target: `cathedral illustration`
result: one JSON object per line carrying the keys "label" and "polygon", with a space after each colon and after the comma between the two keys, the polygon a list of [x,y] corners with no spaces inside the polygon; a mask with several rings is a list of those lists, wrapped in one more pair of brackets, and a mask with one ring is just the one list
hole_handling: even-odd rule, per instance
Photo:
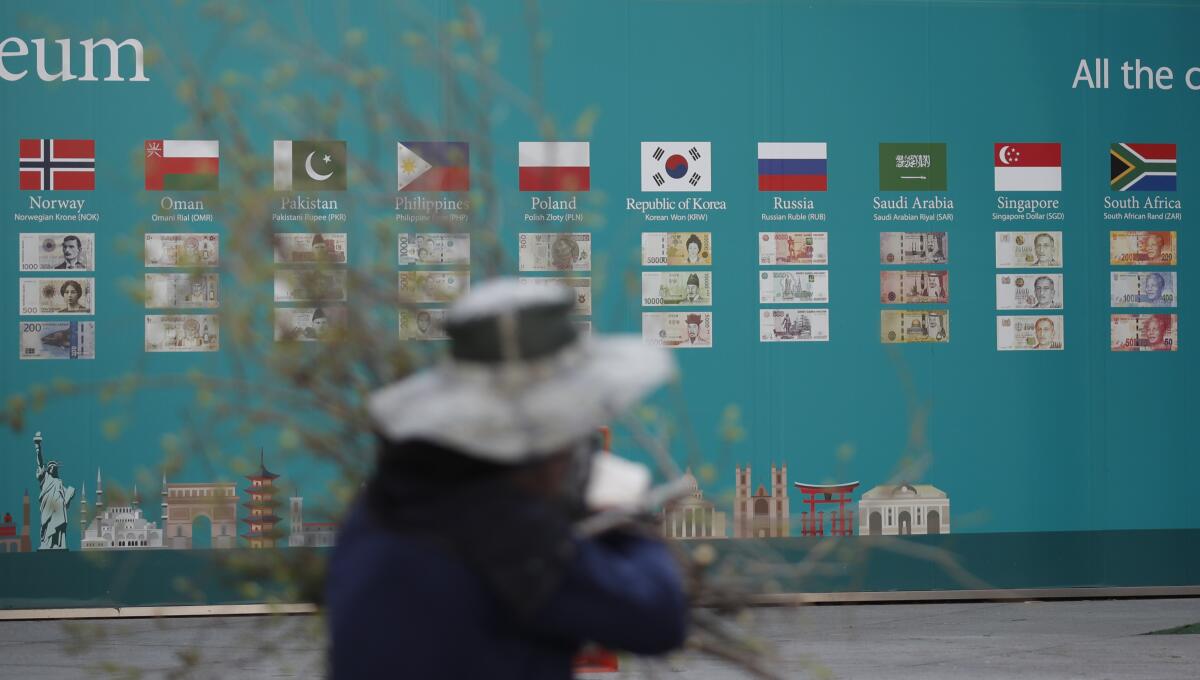
{"label": "cathedral illustration", "polygon": [[751,493],[752,484],[751,467],[738,465],[735,469],[735,485],[733,538],[784,537],[789,536],[789,523],[790,509],[788,496],[787,465],[777,466],[773,463],[770,468],[770,491],[764,486],[760,484],[757,490]]}

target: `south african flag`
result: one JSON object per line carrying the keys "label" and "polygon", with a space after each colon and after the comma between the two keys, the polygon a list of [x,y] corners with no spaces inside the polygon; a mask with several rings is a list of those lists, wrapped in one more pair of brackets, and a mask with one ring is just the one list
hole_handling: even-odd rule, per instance
{"label": "south african flag", "polygon": [[1110,187],[1116,191],[1175,191],[1177,183],[1176,152],[1176,144],[1124,143],[1113,143],[1110,149]]}

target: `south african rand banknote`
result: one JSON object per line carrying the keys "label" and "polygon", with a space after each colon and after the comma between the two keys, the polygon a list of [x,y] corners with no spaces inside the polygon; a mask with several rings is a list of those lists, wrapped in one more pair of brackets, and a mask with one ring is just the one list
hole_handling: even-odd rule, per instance
{"label": "south african rand banknote", "polygon": [[295,341],[316,342],[340,336],[345,331],[347,323],[347,308],[341,304],[321,307],[294,307],[274,309],[274,340],[279,341]]}
{"label": "south african rand banknote", "polygon": [[828,232],[759,232],[759,265],[828,265]]}
{"label": "south african rand banknote", "polygon": [[219,320],[216,314],[201,314],[197,315],[145,315],[145,352],[214,352],[219,350]]}
{"label": "south african rand banknote", "polygon": [[650,232],[642,234],[641,243],[642,265],[647,266],[665,266],[712,265],[711,232]]}
{"label": "south african rand banknote", "polygon": [[1061,231],[1010,231],[995,233],[996,267],[1001,269],[1034,267],[1047,268],[1059,268],[1063,266],[1062,248],[1063,238]]}
{"label": "south african rand banknote", "polygon": [[398,235],[398,261],[400,266],[423,265],[470,265],[470,235],[465,233],[403,233]]}
{"label": "south african rand banknote", "polygon": [[347,262],[347,233],[274,233],[273,237],[274,251],[274,263],[279,264],[308,264],[319,263],[342,264]]}
{"label": "south african rand banknote", "polygon": [[948,232],[880,232],[880,264],[946,264],[948,260]]}
{"label": "south african rand banknote", "polygon": [[19,307],[21,315],[90,315],[95,313],[94,298],[94,278],[21,278],[19,282]]}
{"label": "south african rand banknote", "polygon": [[775,270],[760,272],[760,303],[827,303],[829,299],[829,283],[827,270]]}
{"label": "south african rand banknote", "polygon": [[446,316],[446,309],[422,309],[416,310],[404,309],[399,311],[399,339],[404,340],[419,341],[444,340],[448,337],[443,329]]}
{"label": "south african rand banknote", "polygon": [[275,271],[274,282],[274,301],[279,302],[314,301],[346,301],[347,272],[343,269],[284,269]]}
{"label": "south african rand banknote", "polygon": [[1063,350],[1065,334],[1063,315],[1026,315],[1024,316],[997,316],[997,351],[1046,350]]}
{"label": "south african rand banknote", "polygon": [[590,271],[592,267],[592,235],[588,233],[519,233],[519,270],[523,272],[585,271]]}
{"label": "south african rand banknote", "polygon": [[1058,273],[1015,273],[996,275],[996,309],[1005,310],[1030,309],[1063,309],[1063,275]]}
{"label": "south african rand banknote", "polygon": [[825,342],[829,340],[829,309],[820,309],[794,308],[790,309],[760,309],[760,342]]}
{"label": "south african rand banknote", "polygon": [[592,298],[591,277],[519,277],[517,282],[521,285],[536,286],[566,286],[573,289],[575,306],[572,313],[583,315],[590,315],[592,311]]}
{"label": "south african rand banknote", "polygon": [[1178,316],[1174,314],[1112,314],[1111,319],[1111,333],[1110,338],[1112,351],[1178,351]]}
{"label": "south african rand banknote", "polygon": [[147,233],[144,238],[144,267],[214,267],[219,265],[219,235],[214,233]]}
{"label": "south african rand banknote", "polygon": [[1110,265],[1141,265],[1145,266],[1177,264],[1177,239],[1175,231],[1110,231]]}
{"label": "south african rand banknote", "polygon": [[21,233],[19,239],[20,271],[42,271],[67,270],[94,271],[95,236],[91,233]]}
{"label": "south african rand banknote", "polygon": [[948,303],[948,270],[886,270],[880,272],[880,301],[885,304]]}
{"label": "south african rand banknote", "polygon": [[642,306],[710,306],[712,302],[712,273],[708,271],[667,271],[663,272],[642,272]]}
{"label": "south african rand banknote", "polygon": [[648,345],[677,349],[704,348],[712,347],[713,316],[711,312],[643,312],[642,317],[642,334],[643,342]]}
{"label": "south african rand banknote", "polygon": [[1110,305],[1114,307],[1177,307],[1177,273],[1172,271],[1149,271],[1127,272],[1110,272]]}
{"label": "south african rand banknote", "polygon": [[219,275],[215,273],[150,273],[144,275],[145,299],[145,307],[149,309],[160,308],[214,308],[219,306]]}
{"label": "south african rand banknote", "polygon": [[20,360],[95,359],[95,340],[94,336],[95,322],[89,321],[34,321],[20,323]]}
{"label": "south african rand banknote", "polygon": [[398,282],[401,299],[409,303],[427,303],[448,302],[468,292],[470,288],[470,278],[469,271],[410,271],[400,272]]}
{"label": "south african rand banknote", "polygon": [[881,310],[881,342],[889,344],[896,343],[940,343],[949,342],[950,336],[949,310]]}

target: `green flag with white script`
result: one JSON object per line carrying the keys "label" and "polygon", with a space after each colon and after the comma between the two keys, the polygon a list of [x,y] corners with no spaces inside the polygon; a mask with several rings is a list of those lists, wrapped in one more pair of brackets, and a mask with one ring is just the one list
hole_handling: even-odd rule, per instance
{"label": "green flag with white script", "polygon": [[880,191],[944,191],[947,187],[947,147],[945,143],[880,143],[879,148],[879,173]]}
{"label": "green flag with white script", "polygon": [[346,189],[346,143],[342,141],[278,141],[274,142],[274,189],[282,191],[338,191]]}

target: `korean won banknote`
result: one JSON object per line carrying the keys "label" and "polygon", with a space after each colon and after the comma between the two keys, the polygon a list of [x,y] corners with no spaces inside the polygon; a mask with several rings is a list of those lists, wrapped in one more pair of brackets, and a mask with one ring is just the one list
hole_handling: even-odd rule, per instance
{"label": "korean won banknote", "polygon": [[789,309],[760,309],[760,342],[825,342],[829,340],[829,310],[823,309],[793,308]]}
{"label": "korean won banknote", "polygon": [[398,260],[400,266],[425,265],[470,265],[470,235],[465,233],[403,233],[398,236]]}
{"label": "korean won banknote", "polygon": [[1111,272],[1110,295],[1110,305],[1114,307],[1177,307],[1177,274],[1173,271],[1146,271],[1132,272],[1124,271],[1122,272]]}
{"label": "korean won banknote", "polygon": [[1110,231],[1110,265],[1137,265],[1148,266],[1177,264],[1177,237],[1175,231]]}
{"label": "korean won banknote", "polygon": [[708,306],[712,304],[712,273],[708,271],[690,271],[642,272],[642,306]]}
{"label": "korean won banknote", "polygon": [[827,303],[829,299],[829,276],[827,270],[775,270],[760,272],[760,303]]}
{"label": "korean won banknote", "polygon": [[997,232],[995,236],[996,267],[1001,269],[1034,267],[1051,268],[1063,267],[1062,246],[1063,239],[1061,231],[1011,231],[1009,232]]}
{"label": "korean won banknote", "polygon": [[759,232],[759,265],[828,265],[828,232]]}
{"label": "korean won banknote", "polygon": [[641,243],[642,265],[647,266],[676,266],[699,265],[705,266],[712,265],[711,232],[653,232],[642,234]]}
{"label": "korean won banknote", "polygon": [[518,277],[518,284],[529,286],[565,286],[572,289],[574,296],[574,308],[572,313],[582,315],[590,315],[592,311],[592,290],[590,277]]}
{"label": "korean won banknote", "polygon": [[1112,351],[1178,351],[1178,316],[1174,314],[1112,314],[1111,319],[1111,333],[1110,338]]}
{"label": "korean won banknote", "polygon": [[95,313],[94,298],[94,278],[20,278],[19,283],[19,307],[21,315],[89,315]]}
{"label": "korean won banknote", "polygon": [[144,267],[214,267],[219,265],[219,235],[214,233],[149,233],[144,235]]}
{"label": "korean won banknote", "polygon": [[519,271],[526,272],[583,271],[590,271],[592,267],[592,235],[588,233],[519,233]]}
{"label": "korean won banknote", "polygon": [[275,264],[314,264],[318,263],[343,264],[347,262],[347,234],[343,233],[273,233],[274,259]]}
{"label": "korean won banknote", "polygon": [[642,334],[643,342],[648,345],[677,349],[706,348],[712,347],[712,324],[713,320],[711,312],[643,312],[642,317]]}
{"label": "korean won banknote", "polygon": [[344,333],[347,325],[347,309],[343,304],[319,307],[294,307],[274,309],[274,340],[279,341],[292,341],[315,342],[338,337]]}
{"label": "korean won banknote", "polygon": [[948,260],[948,232],[880,232],[880,264],[946,264]]}
{"label": "korean won banknote", "polygon": [[948,270],[886,270],[880,272],[880,302],[886,304],[939,303],[948,303]]}
{"label": "korean won banknote", "polygon": [[950,338],[949,312],[945,310],[881,310],[881,342],[886,344],[901,343],[941,343],[948,342]]}
{"label": "korean won banknote", "polygon": [[214,308],[219,306],[219,275],[215,273],[152,273],[144,275],[145,307],[149,309],[160,308]]}
{"label": "korean won banknote", "polygon": [[1044,350],[1061,350],[1064,346],[1064,317],[1060,315],[1028,315],[1024,316],[997,316],[997,351]]}
{"label": "korean won banknote", "polygon": [[1063,309],[1063,275],[1058,273],[1016,273],[996,275],[996,309],[1005,310],[1030,309]]}
{"label": "korean won banknote", "polygon": [[429,303],[448,302],[468,292],[470,288],[470,278],[469,271],[407,271],[399,273],[398,281],[400,297],[405,303]]}
{"label": "korean won banknote", "polygon": [[446,316],[446,309],[404,309],[399,311],[399,336],[401,340],[421,341],[444,340],[448,337],[443,329]]}
{"label": "korean won banknote", "polygon": [[21,233],[19,239],[20,271],[44,271],[67,270],[94,271],[95,235],[91,233]]}
{"label": "korean won banknote", "polygon": [[145,315],[145,352],[214,352],[219,350],[219,320],[217,315],[212,314],[180,315]]}
{"label": "korean won banknote", "polygon": [[345,301],[347,297],[347,272],[343,269],[284,269],[276,271],[274,277],[274,302],[331,301]]}
{"label": "korean won banknote", "polygon": [[95,359],[95,321],[32,321],[20,323],[20,360],[82,359]]}

